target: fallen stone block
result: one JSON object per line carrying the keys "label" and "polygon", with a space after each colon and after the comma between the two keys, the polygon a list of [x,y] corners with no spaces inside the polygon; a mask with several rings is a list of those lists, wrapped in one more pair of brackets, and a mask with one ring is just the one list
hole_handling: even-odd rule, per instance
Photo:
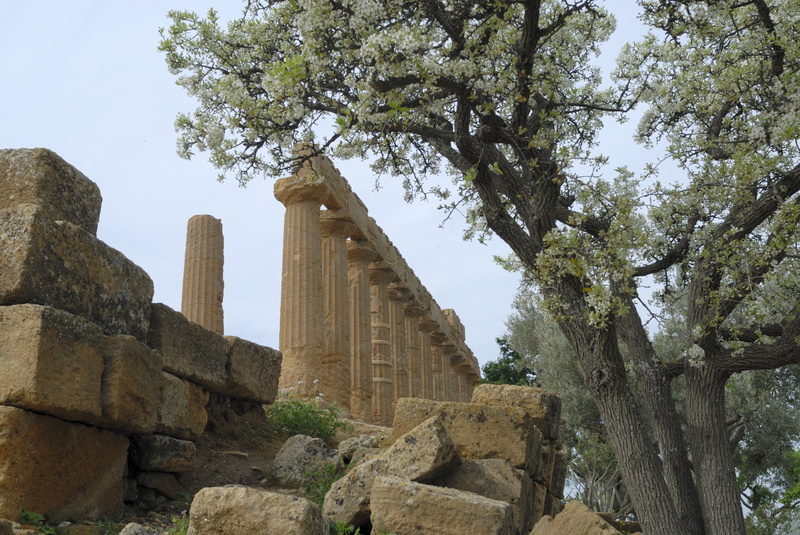
{"label": "fallen stone block", "polygon": [[283,445],[273,461],[270,470],[270,476],[276,484],[286,488],[300,488],[308,474],[324,471],[331,465],[338,465],[340,457],[337,451],[333,450],[321,439],[302,435],[296,435],[289,438]]}
{"label": "fallen stone block", "polygon": [[190,509],[190,522],[187,535],[262,535],[266,534],[299,535],[328,535],[328,521],[322,515],[318,507],[309,501],[296,496],[270,492],[260,489],[235,485],[223,487],[209,487],[200,490],[195,496]]}
{"label": "fallen stone block", "polygon": [[467,492],[422,484],[385,476],[378,476],[373,486],[371,497],[372,506],[371,521],[374,532],[383,531],[397,535],[408,535],[426,533],[441,535],[462,535],[466,533],[472,533],[484,535],[512,535],[514,531],[511,518],[510,506],[506,503]]}
{"label": "fallen stone block", "polygon": [[557,440],[561,410],[561,400],[557,395],[542,389],[524,386],[510,385],[480,384],[473,390],[472,402],[486,405],[518,407],[522,408],[528,412],[545,439],[552,440]]}
{"label": "fallen stone block", "polygon": [[229,345],[226,369],[226,381],[219,392],[232,397],[256,401],[263,404],[270,404],[275,401],[278,390],[278,383],[281,367],[282,356],[279,351],[235,337],[225,336]]}
{"label": "fallen stone block", "polygon": [[533,526],[533,482],[526,472],[512,467],[508,461],[497,459],[487,459],[483,460],[465,461],[434,481],[433,485],[469,492],[488,498],[508,503],[511,507],[511,521],[515,534],[528,535]]}
{"label": "fallen stone block", "polygon": [[104,338],[102,351],[104,364],[102,379],[102,420],[101,427],[108,427],[126,434],[150,434],[156,429],[162,362],[161,355],[129,335],[118,335]]}
{"label": "fallen stone block", "polygon": [[0,403],[55,416],[68,420],[92,423],[100,420],[102,411],[101,398],[101,382],[103,371],[103,357],[101,353],[103,336],[99,327],[82,318],[51,307],[25,304],[0,307]]}
{"label": "fallen stone block", "polygon": [[105,334],[129,334],[144,342],[149,327],[150,305],[153,295],[153,282],[147,274],[118,251],[110,247],[82,228],[69,222],[53,220],[44,207],[30,204],[22,204],[6,210],[0,210],[0,265],[0,305],[32,303],[50,306],[81,316],[99,325]]}
{"label": "fallen stone block", "polygon": [[540,462],[541,432],[535,427],[527,412],[520,408],[512,407],[500,407],[470,403],[446,402],[408,398],[400,398],[397,403],[393,430],[388,440],[391,445],[403,434],[428,418],[438,415],[448,434],[452,439],[461,458],[469,460],[495,458],[508,460],[515,468],[520,468],[531,474],[535,474]]}
{"label": "fallen stone block", "polygon": [[620,532],[580,502],[572,501],[566,505],[562,511],[554,517],[547,515],[537,522],[529,535],[561,535],[565,534],[576,535],[620,535]]}
{"label": "fallen stone block", "polygon": [[22,508],[45,515],[51,522],[107,517],[114,518],[122,512],[123,500],[123,473],[126,465],[129,439],[116,433],[33,413],[15,407],[0,407],[0,517],[17,518]]}
{"label": "fallen stone block", "polygon": [[0,209],[10,208],[22,204],[31,204],[43,207],[51,220],[66,221],[82,228],[91,234],[96,235],[102,200],[100,191],[96,184],[49,149],[8,149],[0,150]]}
{"label": "fallen stone block", "polygon": [[131,457],[135,465],[142,471],[171,472],[185,472],[194,470],[196,466],[196,448],[193,442],[178,439],[162,435],[133,436]]}
{"label": "fallen stone block", "polygon": [[208,416],[206,408],[209,398],[209,393],[201,387],[167,372],[159,372],[159,387],[157,411],[157,418],[154,431],[159,434],[190,441],[195,441],[202,435],[208,420]]}
{"label": "fallen stone block", "polygon": [[188,320],[185,316],[163,304],[153,303],[150,328],[147,345],[161,353],[164,360],[164,369],[177,376],[206,387],[214,392],[220,392],[226,383],[226,367],[228,351],[228,344],[225,337]]}
{"label": "fallen stone block", "polygon": [[395,476],[414,481],[426,482],[434,479],[457,465],[460,461],[454,445],[441,423],[436,417],[432,417],[402,436],[388,449],[374,458],[360,463],[332,485],[324,500],[323,513],[339,521],[359,527],[364,526],[370,518],[370,497],[373,484],[378,475]]}

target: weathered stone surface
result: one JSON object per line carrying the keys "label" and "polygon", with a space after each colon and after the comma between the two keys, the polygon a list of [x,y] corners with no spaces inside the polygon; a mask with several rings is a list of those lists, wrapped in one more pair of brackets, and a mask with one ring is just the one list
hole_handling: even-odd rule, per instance
{"label": "weathered stone surface", "polygon": [[221,220],[209,215],[196,215],[188,220],[185,255],[181,312],[190,320],[218,334],[224,334],[223,296],[224,292],[223,266],[224,262],[224,241]]}
{"label": "weathered stone surface", "polygon": [[228,343],[224,337],[200,326],[164,304],[154,303],[152,307],[151,324],[147,344],[161,353],[164,359],[164,369],[175,375],[206,387],[215,392],[220,391],[225,384]]}
{"label": "weathered stone surface", "polygon": [[101,417],[101,381],[103,370],[103,358],[101,353],[102,333],[98,327],[82,318],[51,307],[26,304],[0,307],[0,403],[56,416],[68,420],[94,422]]}
{"label": "weathered stone surface", "polygon": [[100,214],[102,198],[98,187],[82,173],[59,157],[56,153],[46,149],[8,149],[0,150],[0,210],[23,204],[32,204],[44,207],[52,220],[66,221],[82,228],[95,236]]}
{"label": "weathered stone surface", "polygon": [[220,392],[232,397],[251,400],[264,404],[270,404],[274,402],[278,391],[278,383],[281,370],[282,354],[277,350],[235,337],[225,337],[229,345],[226,369],[226,380]]}
{"label": "weathered stone surface", "polygon": [[564,498],[564,490],[569,464],[569,451],[565,448],[560,448],[556,450],[554,468],[551,480],[550,491],[552,494],[558,498]]}
{"label": "weathered stone surface", "polygon": [[486,459],[484,460],[466,461],[434,481],[434,485],[470,492],[492,499],[509,503],[511,507],[511,521],[515,534],[527,535],[533,527],[533,482],[526,472],[512,467],[507,461],[498,459]]}
{"label": "weathered stone surface", "polygon": [[558,437],[558,427],[561,410],[561,400],[557,395],[542,389],[524,386],[508,385],[480,384],[474,390],[472,396],[472,402],[486,405],[519,407],[525,409],[531,416],[535,425],[541,432],[545,439],[554,440]]}
{"label": "weathered stone surface", "polygon": [[381,530],[397,535],[408,535],[426,533],[441,535],[462,535],[466,533],[472,533],[484,535],[510,535],[514,533],[511,521],[510,506],[506,503],[467,492],[421,484],[392,477],[378,476],[372,488],[372,508],[371,521],[374,533]]}
{"label": "weathered stone surface", "polygon": [[120,531],[119,535],[151,535],[154,533],[147,529],[143,526],[137,523],[129,523]]}
{"label": "weathered stone surface", "polygon": [[563,509],[563,505],[560,499],[556,498],[549,490],[545,496],[544,507],[544,514],[549,516],[554,517],[560,513]]}
{"label": "weathered stone surface", "polygon": [[307,500],[295,496],[270,492],[255,488],[240,486],[202,488],[195,496],[190,509],[190,523],[187,535],[263,535],[267,534],[298,535],[328,535],[328,524],[317,506]]}
{"label": "weathered stone surface", "polygon": [[173,500],[178,498],[181,487],[174,473],[160,472],[141,472],[135,475],[135,481],[140,485],[157,491],[168,498]]}
{"label": "weathered stone surface", "polygon": [[565,506],[562,512],[554,517],[545,516],[536,524],[530,535],[561,535],[565,534],[576,535],[620,535],[619,531],[606,522],[579,501],[572,501]]}
{"label": "weathered stone surface", "polygon": [[350,462],[354,457],[357,451],[360,449],[378,448],[378,443],[374,436],[363,435],[362,436],[352,437],[344,440],[339,444],[338,449],[340,455],[345,462]]}
{"label": "weathered stone surface", "polygon": [[534,524],[540,520],[545,514],[545,503],[548,493],[548,489],[542,484],[534,481],[533,484],[532,520]]}
{"label": "weathered stone surface", "polygon": [[0,535],[14,535],[13,528],[13,524],[10,520],[4,519],[0,519]]}
{"label": "weathered stone surface", "polygon": [[196,466],[196,448],[193,442],[160,435],[150,435],[134,437],[132,443],[132,459],[137,467],[144,471],[177,472],[192,471]]}
{"label": "weathered stone surface", "polygon": [[167,372],[161,372],[159,376],[159,387],[157,413],[157,418],[155,428],[156,433],[190,441],[197,440],[201,435],[207,423],[208,417],[206,408],[209,398],[209,393],[201,387]]}
{"label": "weathered stone surface", "polygon": [[306,474],[324,470],[328,465],[338,463],[340,459],[338,452],[329,448],[322,439],[301,435],[295,435],[286,441],[276,456],[270,469],[270,475],[278,485],[288,488],[299,488],[303,483]]}
{"label": "weathered stone surface", "polygon": [[550,488],[556,457],[556,451],[555,446],[548,441],[544,440],[541,449],[541,461],[539,469],[534,476],[534,479],[542,483],[549,488]]}
{"label": "weathered stone surface", "polygon": [[154,285],[147,274],[118,251],[110,247],[85,230],[71,223],[53,220],[42,206],[23,204],[10,209],[0,210],[0,265],[0,305],[31,303],[52,306],[86,318],[102,327],[105,334],[130,334],[142,341],[146,340]]}
{"label": "weathered stone surface", "polygon": [[514,407],[499,407],[480,404],[449,402],[404,398],[398,399],[393,430],[388,440],[390,444],[395,442],[397,438],[428,418],[437,414],[455,444],[461,459],[479,459],[496,458],[508,460],[515,468],[522,469],[533,475],[538,468],[540,457],[539,451],[542,435],[534,425],[529,415],[523,409]]}
{"label": "weathered stone surface", "polygon": [[0,517],[17,518],[22,507],[43,514],[53,522],[115,516],[122,512],[122,482],[129,442],[127,438],[115,433],[79,424],[68,423],[53,417],[41,415],[15,408],[2,406],[0,410]]}
{"label": "weathered stone surface", "polygon": [[129,335],[119,335],[110,337],[104,337],[102,350],[104,366],[102,378],[102,427],[108,427],[127,434],[145,434],[152,433],[156,427],[162,363],[161,355]]}
{"label": "weathered stone surface", "polygon": [[370,517],[370,495],[375,478],[379,475],[389,475],[415,481],[428,481],[440,475],[460,462],[453,443],[438,420],[432,417],[397,440],[394,445],[374,458],[358,464],[343,477],[334,483],[324,499],[323,510],[324,514],[337,520],[360,527],[366,524]]}

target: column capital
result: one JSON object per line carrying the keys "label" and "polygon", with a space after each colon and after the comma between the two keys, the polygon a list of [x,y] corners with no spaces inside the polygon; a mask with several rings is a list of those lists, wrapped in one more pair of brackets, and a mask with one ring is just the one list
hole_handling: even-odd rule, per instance
{"label": "column capital", "polygon": [[397,275],[391,270],[391,266],[387,263],[383,261],[372,261],[369,266],[369,275],[370,283],[381,284],[385,284],[387,285],[397,279]]}
{"label": "column capital", "polygon": [[362,262],[369,263],[379,257],[377,253],[367,240],[354,240],[352,239],[347,241],[347,253],[348,261],[353,262]]}
{"label": "column capital", "polygon": [[412,293],[405,284],[399,281],[394,281],[389,284],[388,291],[388,295],[390,300],[397,301],[404,303],[412,299],[413,296]]}
{"label": "column capital", "polygon": [[357,226],[348,218],[338,210],[325,210],[320,212],[321,219],[320,220],[321,231],[323,237],[331,237],[348,238],[357,230]]}
{"label": "column capital", "polygon": [[421,317],[419,320],[419,330],[432,336],[439,326],[434,320],[428,317]]}
{"label": "column capital", "polygon": [[323,204],[329,196],[326,185],[320,181],[312,183],[304,179],[294,176],[283,178],[276,181],[274,187],[274,197],[286,206],[303,202],[313,201],[319,205]]}

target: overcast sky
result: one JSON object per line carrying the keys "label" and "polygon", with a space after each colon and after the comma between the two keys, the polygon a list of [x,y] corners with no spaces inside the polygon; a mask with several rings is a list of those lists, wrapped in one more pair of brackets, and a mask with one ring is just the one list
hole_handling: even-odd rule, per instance
{"label": "overcast sky", "polygon": [[[167,70],[162,54],[158,52],[159,28],[169,24],[166,14],[169,9],[185,9],[203,13],[213,6],[224,19],[238,16],[243,4],[236,0],[40,0],[33,2],[0,0],[0,148],[48,147],[99,185],[103,198],[98,237],[142,267],[155,281],[155,301],[180,309],[186,222],[194,214],[210,214],[222,220],[225,243],[225,332],[277,349],[278,339],[283,206],[272,196],[273,179],[256,180],[243,190],[233,180],[217,183],[217,172],[201,153],[191,161],[182,160],[175,152],[174,118],[178,112],[191,112],[195,107]],[[361,161],[336,161],[336,165],[442,309],[454,308],[466,327],[467,343],[482,364],[499,356],[495,338],[503,334],[519,278],[494,264],[493,255],[507,255],[511,250],[497,238],[488,245],[462,241],[463,219],[451,219],[441,228],[443,216],[435,201],[404,203],[400,184],[390,177],[383,178],[379,192],[368,166]],[[618,50],[622,39],[638,33],[628,10],[609,49]],[[606,136],[612,154],[617,140],[630,149],[629,133],[617,127]]]}

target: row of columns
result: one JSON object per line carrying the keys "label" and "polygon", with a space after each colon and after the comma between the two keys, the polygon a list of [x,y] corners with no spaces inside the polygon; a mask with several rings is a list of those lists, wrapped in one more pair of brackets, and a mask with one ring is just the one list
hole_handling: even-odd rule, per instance
{"label": "row of columns", "polygon": [[[460,352],[451,332],[443,332],[441,326],[431,318],[390,264],[386,262],[344,210],[335,207],[322,209],[329,196],[324,181],[303,180],[295,176],[276,181],[275,196],[285,206],[279,347],[283,354],[281,387],[294,390],[301,397],[312,398],[322,394],[324,398],[348,409],[354,418],[383,425],[391,425],[396,399],[411,397],[468,402],[477,374]],[[448,311],[447,318],[461,327],[454,312]]]}

